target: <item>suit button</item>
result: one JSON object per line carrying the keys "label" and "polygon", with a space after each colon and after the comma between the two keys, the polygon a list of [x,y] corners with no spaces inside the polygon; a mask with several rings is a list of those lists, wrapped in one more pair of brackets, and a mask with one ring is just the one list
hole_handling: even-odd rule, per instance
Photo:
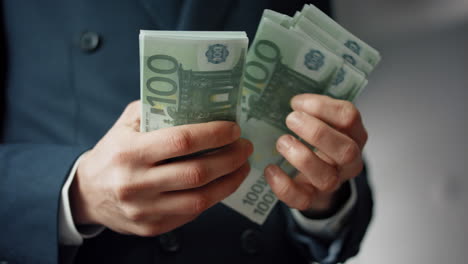
{"label": "suit button", "polygon": [[159,236],[159,242],[162,249],[167,252],[174,253],[180,250],[180,244],[176,235],[174,232],[169,232]]}
{"label": "suit button", "polygon": [[261,250],[262,244],[261,246],[260,234],[259,232],[252,229],[247,229],[242,233],[241,238],[241,246],[243,250],[244,251],[249,254],[253,255],[257,253]]}
{"label": "suit button", "polygon": [[80,42],[80,47],[82,51],[89,52],[95,51],[99,46],[100,42],[100,38],[98,34],[94,32],[85,32],[81,35]]}

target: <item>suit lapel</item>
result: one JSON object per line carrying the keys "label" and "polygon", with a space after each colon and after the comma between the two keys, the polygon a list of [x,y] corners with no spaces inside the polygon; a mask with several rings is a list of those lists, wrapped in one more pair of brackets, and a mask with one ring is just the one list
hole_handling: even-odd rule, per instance
{"label": "suit lapel", "polygon": [[163,30],[176,30],[177,26],[181,12],[184,7],[184,0],[139,0],[147,13],[153,22],[156,28],[154,29]]}
{"label": "suit lapel", "polygon": [[237,1],[229,0],[185,0],[178,20],[177,27],[178,30],[222,30],[226,18],[228,13],[231,8]]}
{"label": "suit lapel", "polygon": [[230,9],[235,5],[237,1],[231,0],[140,0],[140,1],[158,30],[222,30],[226,18]]}

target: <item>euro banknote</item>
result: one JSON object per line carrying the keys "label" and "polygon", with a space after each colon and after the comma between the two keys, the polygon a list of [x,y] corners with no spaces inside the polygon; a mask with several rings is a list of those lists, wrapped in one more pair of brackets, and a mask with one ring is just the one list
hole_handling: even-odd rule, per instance
{"label": "euro banknote", "polygon": [[375,67],[379,63],[381,59],[380,53],[375,49],[354,35],[323,12],[318,8],[312,4],[304,5],[304,6],[300,13],[296,18],[305,17],[315,24],[331,36],[338,41],[343,44],[356,54],[365,60],[370,64]]}
{"label": "euro banknote", "polygon": [[254,152],[250,158],[251,172],[236,192],[221,202],[258,224],[263,224],[278,200],[264,179],[263,172],[267,164],[277,164],[293,178],[297,171],[276,151],[276,140],[283,134],[295,134],[285,126],[285,118],[292,110],[289,104],[293,96],[304,93],[325,94],[335,98],[352,101],[359,95],[367,84],[367,78],[381,59],[379,52],[353,35],[311,4],[306,6],[292,17],[266,9],[259,24],[255,38],[247,53],[248,40],[244,32],[162,31],[140,31],[140,70],[142,110],[141,131],[150,131],[165,127],[218,120],[236,121],[240,124],[243,136],[254,143]]}
{"label": "euro banknote", "polygon": [[[285,118],[292,110],[289,104],[292,97],[298,94],[306,93],[325,94],[338,99],[353,101],[367,84],[367,77],[380,60],[380,54],[374,49],[360,40],[359,44],[367,50],[362,57],[350,49],[342,40],[349,36],[347,31],[342,31],[348,35],[338,38],[328,33],[329,28],[321,28],[308,18],[317,15],[309,10],[313,7],[304,7],[307,16],[300,13],[294,18],[269,10],[265,10],[247,56],[242,90],[240,122],[243,137],[250,139],[254,145],[254,152],[249,160],[251,165],[251,172],[236,192],[222,202],[260,225],[265,221],[277,202],[276,197],[264,178],[263,171],[268,164],[276,164],[292,177],[298,172],[276,151],[276,140],[283,134],[295,134],[285,126]],[[332,29],[341,33],[341,29]],[[352,41],[357,41],[353,35]]]}
{"label": "euro banknote", "polygon": [[237,121],[238,117],[240,89],[248,42],[245,32],[208,32],[186,31],[142,31],[140,33],[140,86],[142,106],[141,121],[141,131],[146,132],[161,128],[185,124],[200,123],[216,120]]}

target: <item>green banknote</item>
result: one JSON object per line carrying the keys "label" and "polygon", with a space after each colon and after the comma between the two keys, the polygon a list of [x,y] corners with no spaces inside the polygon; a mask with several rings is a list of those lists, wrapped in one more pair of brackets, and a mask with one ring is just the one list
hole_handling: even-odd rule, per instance
{"label": "green banknote", "polygon": [[344,45],[332,37],[327,33],[304,16],[302,16],[300,12],[296,12],[295,17],[292,18],[286,15],[270,10],[265,10],[263,16],[272,20],[272,21],[300,34],[314,42],[318,42],[325,47],[337,55],[343,58],[346,61],[338,72],[325,93],[326,94],[335,98],[352,101],[360,93],[367,83],[366,77],[371,73],[374,67],[368,63]]}
{"label": "green banknote", "polygon": [[[236,192],[222,202],[257,223],[262,224],[278,200],[264,179],[263,170],[269,164],[276,164],[292,177],[296,174],[296,170],[276,151],[276,140],[283,134],[293,134],[285,125],[285,118],[291,112],[290,101],[293,96],[304,93],[325,94],[335,98],[352,101],[368,83],[366,78],[381,59],[378,52],[352,35],[332,20],[336,24],[322,24],[318,26],[308,19],[312,12],[307,10],[316,7],[306,7],[307,16],[297,13],[294,18],[269,10],[265,10],[252,45],[247,55],[242,92],[240,122],[243,137],[250,139],[254,145],[254,152],[250,159],[251,171],[249,175]],[[356,42],[365,50],[358,54],[342,41],[345,36]],[[343,33],[340,38],[336,38],[330,31]],[[321,27],[325,25],[334,28]]]}
{"label": "green banknote", "polygon": [[312,93],[323,94],[333,81],[344,63],[344,59],[336,55],[317,42],[306,36],[287,29],[278,21],[274,21],[264,16],[261,21],[254,40],[248,54],[245,68],[241,104],[242,110],[240,122],[243,137],[250,139],[254,145],[254,152],[250,158],[251,170],[249,175],[236,192],[222,202],[257,223],[262,224],[275,204],[277,200],[263,177],[264,168],[269,164],[277,164],[287,172],[291,174],[295,171],[276,150],[276,139],[286,133],[292,133],[285,125],[285,118],[291,112],[290,101],[293,96],[304,93]]}
{"label": "green banknote", "polygon": [[[344,59],[344,62],[340,69],[337,72],[333,80],[328,86],[324,94],[328,95],[335,98],[339,99],[352,101],[362,90],[367,83],[366,74],[361,71],[357,68],[349,61],[350,57],[343,56],[343,53],[337,50],[332,49],[326,44],[320,43],[333,52]],[[303,30],[299,27],[294,26],[290,29],[294,31],[308,39],[311,41],[315,41],[314,36]],[[356,58],[360,59],[359,57]]]}
{"label": "green banknote", "polygon": [[271,10],[267,9],[263,12],[262,16],[263,18],[267,18],[271,20],[273,22],[277,24],[281,25],[286,28],[289,29],[293,23],[294,20],[290,16],[282,14],[278,12]]}
{"label": "green banknote", "polygon": [[[360,71],[354,67],[345,59],[341,67],[337,72],[334,77],[332,82],[328,86],[323,94],[330,96],[337,99],[352,101],[359,94],[358,92],[362,90],[363,86],[362,85],[367,82],[366,76]],[[310,36],[300,30],[296,28],[291,29],[295,31],[300,35],[302,35],[310,41],[314,41]]]}
{"label": "green banknote", "polygon": [[375,67],[381,59],[379,52],[363,41],[351,33],[331,18],[324,13],[319,9],[313,5],[309,4],[304,6],[299,15],[295,15],[295,20],[299,20],[301,16],[304,16],[319,27],[341,43],[343,44],[356,54],[373,66]]}
{"label": "green banknote", "polygon": [[140,71],[142,111],[141,126],[141,131],[146,132],[165,127],[218,120],[237,121],[239,117],[238,106],[243,72],[248,42],[245,32],[207,32],[185,31],[140,31]]}
{"label": "green banknote", "polygon": [[350,49],[343,44],[339,42],[330,35],[308,19],[308,18],[304,16],[300,16],[292,26],[293,28],[303,32],[321,43],[336,54],[344,58],[347,62],[366,74],[368,75],[373,71],[374,67]]}
{"label": "green banknote", "polygon": [[304,33],[316,41],[320,42],[321,44],[336,54],[344,58],[349,63],[367,75],[371,73],[374,67],[349,48],[331,36],[331,35],[304,16],[299,12],[295,13],[294,17],[290,17],[286,15],[270,10],[265,10],[263,16],[287,28]]}
{"label": "green banknote", "polygon": [[305,5],[302,11],[291,17],[269,10],[265,10],[252,45],[246,55],[248,41],[244,32],[140,31],[140,58],[142,113],[141,131],[149,131],[170,126],[219,120],[237,121],[242,129],[242,136],[252,141],[254,145],[254,152],[250,158],[251,172],[235,193],[223,200],[224,204],[257,223],[262,225],[278,200],[265,180],[263,174],[264,168],[270,164],[276,164],[293,177],[296,171],[276,150],[276,140],[283,134],[295,134],[285,126],[285,118],[291,112],[290,101],[294,95],[306,93],[324,94],[335,98],[353,101],[368,83],[366,78],[381,59],[377,51],[350,33],[312,5]]}

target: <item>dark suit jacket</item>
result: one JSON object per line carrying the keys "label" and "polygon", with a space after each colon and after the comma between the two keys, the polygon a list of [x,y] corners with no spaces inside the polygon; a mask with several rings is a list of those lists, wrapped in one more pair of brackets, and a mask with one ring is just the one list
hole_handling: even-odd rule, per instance
{"label": "dark suit jacket", "polygon": [[[59,247],[57,215],[61,187],[73,163],[82,152],[92,147],[106,132],[129,102],[139,98],[139,68],[138,39],[139,29],[196,30],[244,30],[253,39],[263,9],[268,8],[291,15],[302,7],[304,0],[240,0],[236,1],[218,0],[138,0],[97,1],[93,0],[70,1],[46,0],[4,0],[2,4],[1,46],[0,127],[0,260],[16,263],[54,263],[68,250]],[[166,235],[150,238],[121,235],[108,230],[94,239],[87,240],[77,253],[76,261],[83,263],[305,263],[312,258],[309,249],[328,245],[308,235],[307,241],[297,239],[296,233],[301,233],[287,211],[278,206],[263,226],[258,226],[222,205],[217,205],[192,222]],[[357,180],[359,198],[349,224],[348,233],[341,235],[345,245],[338,259],[342,261],[356,254],[371,217],[372,199],[364,172]],[[329,3],[325,1],[311,1],[329,13]]]}

